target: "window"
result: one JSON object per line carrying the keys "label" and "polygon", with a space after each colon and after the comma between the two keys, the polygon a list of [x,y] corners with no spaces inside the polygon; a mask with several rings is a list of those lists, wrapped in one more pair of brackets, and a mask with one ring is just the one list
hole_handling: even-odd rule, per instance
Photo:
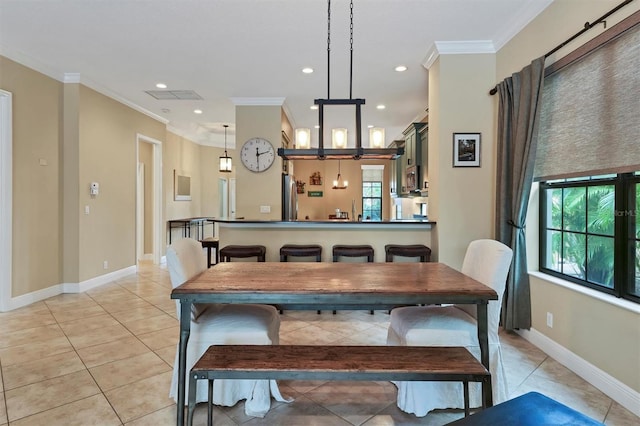
{"label": "window", "polygon": [[564,278],[573,282],[620,297],[640,303],[640,219],[637,214],[640,207],[640,172],[611,175],[606,175],[566,179],[542,182],[540,186],[540,218],[541,224],[540,271]]}
{"label": "window", "polygon": [[368,220],[380,221],[382,217],[382,181],[363,181],[362,195],[363,193],[362,202],[363,219]]}

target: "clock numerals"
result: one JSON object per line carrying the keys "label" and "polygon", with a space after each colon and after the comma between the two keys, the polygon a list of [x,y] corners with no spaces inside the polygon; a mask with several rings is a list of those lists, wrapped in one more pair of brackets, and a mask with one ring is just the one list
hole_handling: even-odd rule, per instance
{"label": "clock numerals", "polygon": [[243,146],[241,152],[241,158],[243,165],[253,172],[264,172],[272,165],[275,160],[275,151],[270,142],[262,138],[254,138],[247,141]]}

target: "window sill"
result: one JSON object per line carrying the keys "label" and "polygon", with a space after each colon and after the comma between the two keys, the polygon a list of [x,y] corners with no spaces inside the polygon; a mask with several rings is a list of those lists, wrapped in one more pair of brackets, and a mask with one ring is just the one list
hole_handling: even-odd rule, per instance
{"label": "window sill", "polygon": [[560,278],[537,271],[529,271],[529,275],[553,284],[555,284],[574,291],[620,308],[628,310],[634,313],[640,314],[640,304],[639,304],[620,298],[585,287]]}

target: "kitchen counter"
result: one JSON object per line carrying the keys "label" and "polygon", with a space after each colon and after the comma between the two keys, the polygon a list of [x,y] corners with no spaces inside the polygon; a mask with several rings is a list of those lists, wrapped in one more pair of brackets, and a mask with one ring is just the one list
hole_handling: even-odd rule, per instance
{"label": "kitchen counter", "polygon": [[429,229],[436,224],[436,222],[422,219],[403,219],[397,220],[367,221],[331,220],[316,221],[310,220],[286,221],[280,221],[241,219],[230,219],[216,218],[211,220],[223,226],[234,227],[249,227],[254,228],[258,227],[283,228],[309,228],[318,227],[322,228],[333,227],[345,228],[345,227],[368,228],[376,228],[381,229],[385,228],[410,227],[417,227],[421,229]]}
{"label": "kitchen counter", "polygon": [[[436,223],[422,219],[415,219],[380,221],[352,221],[336,220],[314,221],[307,220],[297,221],[277,221],[263,220],[215,218],[214,220],[218,229],[221,247],[232,244],[263,245],[267,248],[266,261],[279,261],[279,248],[285,244],[320,244],[323,248],[322,261],[332,261],[332,246],[336,244],[370,244],[374,249],[374,261],[379,262],[385,262],[384,245],[389,244],[423,244],[429,246],[432,250],[432,260],[437,261],[437,248],[431,245],[431,232]],[[250,261],[255,259],[246,259]]]}

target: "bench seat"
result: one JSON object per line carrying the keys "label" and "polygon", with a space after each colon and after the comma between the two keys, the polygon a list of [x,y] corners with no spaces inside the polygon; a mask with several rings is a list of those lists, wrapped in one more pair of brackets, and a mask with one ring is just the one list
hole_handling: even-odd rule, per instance
{"label": "bench seat", "polygon": [[[491,406],[490,391],[490,373],[467,349],[460,347],[358,346],[280,345],[221,345],[210,347],[191,369],[189,389],[194,389],[198,379],[208,379],[210,390],[214,379],[268,379],[299,380],[347,380],[380,381],[460,381],[463,385],[465,408],[465,415],[469,414],[468,382],[482,382],[484,399]],[[189,391],[188,419],[190,425],[195,407],[195,395]],[[209,405],[209,414],[213,413],[211,399]]]}

